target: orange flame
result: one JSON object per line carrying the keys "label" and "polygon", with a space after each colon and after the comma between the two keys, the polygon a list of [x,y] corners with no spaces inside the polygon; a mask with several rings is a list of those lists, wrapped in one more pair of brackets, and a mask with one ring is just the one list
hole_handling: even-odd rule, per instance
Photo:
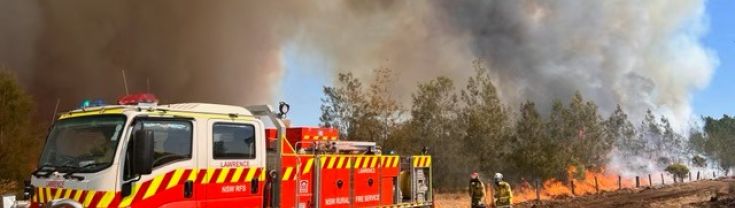
{"label": "orange flame", "polygon": [[[635,187],[635,179],[626,178],[620,178],[620,188],[618,183],[619,175],[603,171],[598,171],[600,172],[584,170],[583,179],[573,177],[577,174],[576,167],[572,166],[567,169],[568,178],[573,181],[574,189],[572,189],[572,181],[565,183],[557,179],[550,179],[543,182],[542,188],[539,192],[539,197],[541,200],[574,196],[593,194],[600,192],[611,191],[621,188],[630,188]],[[522,182],[514,191],[514,203],[518,203],[537,199],[536,188],[528,182]],[[644,180],[640,179],[641,185],[645,185]]]}

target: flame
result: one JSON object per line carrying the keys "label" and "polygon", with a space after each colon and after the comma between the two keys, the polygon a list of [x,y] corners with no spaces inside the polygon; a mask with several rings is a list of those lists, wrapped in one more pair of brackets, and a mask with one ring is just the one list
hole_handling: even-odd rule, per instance
{"label": "flame", "polygon": [[[620,178],[620,186],[618,182],[620,175],[610,172],[606,172],[605,170],[597,171],[582,170],[584,174],[577,174],[577,167],[571,166],[567,169],[568,178],[572,180],[574,185],[574,193],[571,186],[572,182],[564,182],[554,178],[544,181],[542,188],[539,192],[539,198],[542,200],[594,194],[601,192],[618,190],[620,188],[631,188],[635,187],[635,179],[627,178]],[[536,189],[531,182],[522,182],[514,191],[514,203],[519,203],[531,200],[535,200],[537,197]],[[648,185],[642,183],[646,180],[640,179],[641,185]],[[583,175],[582,179],[574,176]]]}

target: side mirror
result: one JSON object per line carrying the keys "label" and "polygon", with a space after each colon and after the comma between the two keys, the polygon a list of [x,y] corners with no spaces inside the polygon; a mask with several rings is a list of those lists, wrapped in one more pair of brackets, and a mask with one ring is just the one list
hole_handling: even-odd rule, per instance
{"label": "side mirror", "polygon": [[132,164],[131,164],[133,173],[141,175],[148,174],[152,172],[154,156],[154,134],[152,130],[147,130],[143,129],[135,132],[132,139]]}

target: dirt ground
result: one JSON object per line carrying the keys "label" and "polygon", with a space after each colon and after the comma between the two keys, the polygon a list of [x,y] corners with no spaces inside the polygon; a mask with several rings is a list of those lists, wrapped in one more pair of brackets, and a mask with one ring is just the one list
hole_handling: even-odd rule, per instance
{"label": "dirt ground", "polygon": [[[695,207],[735,207],[735,180],[731,179],[723,179],[721,180],[712,180],[700,181],[656,187],[647,187],[635,189],[624,189],[619,191],[603,193],[594,195],[572,197],[536,202],[527,202],[514,205],[514,207],[528,208],[535,207],[585,207],[606,208],[621,207],[644,208]],[[466,194],[438,194],[435,198],[435,205],[440,208],[469,207],[469,196]]]}

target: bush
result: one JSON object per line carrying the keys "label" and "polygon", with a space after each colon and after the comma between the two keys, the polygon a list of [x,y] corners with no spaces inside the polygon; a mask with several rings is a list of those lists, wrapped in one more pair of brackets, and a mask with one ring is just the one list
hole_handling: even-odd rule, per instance
{"label": "bush", "polygon": [[683,179],[689,172],[689,170],[687,166],[680,163],[677,163],[670,165],[664,169],[668,172],[670,173],[676,177],[680,179]]}

